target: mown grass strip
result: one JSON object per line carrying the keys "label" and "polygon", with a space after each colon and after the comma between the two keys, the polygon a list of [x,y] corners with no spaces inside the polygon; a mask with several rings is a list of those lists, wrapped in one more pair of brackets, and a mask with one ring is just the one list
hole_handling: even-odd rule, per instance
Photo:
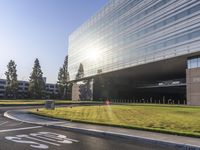
{"label": "mown grass strip", "polygon": [[158,105],[135,105],[126,105],[96,106],[84,106],[68,108],[67,107],[57,108],[53,110],[40,109],[38,113],[36,110],[31,110],[31,114],[32,113],[44,116],[80,122],[104,125],[114,126],[134,129],[152,131],[180,135],[196,137],[200,137],[200,107],[175,106],[171,107],[163,105],[162,106]]}

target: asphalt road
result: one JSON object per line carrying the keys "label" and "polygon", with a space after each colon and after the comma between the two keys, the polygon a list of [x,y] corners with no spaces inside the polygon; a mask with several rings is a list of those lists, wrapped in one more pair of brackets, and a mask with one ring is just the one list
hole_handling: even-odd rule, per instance
{"label": "asphalt road", "polygon": [[[4,108],[6,107],[0,107],[0,150],[38,150],[42,149],[57,150],[169,150],[164,147],[155,146],[148,143],[139,143],[129,140],[120,138],[112,137],[114,138],[108,137],[101,137],[89,135],[81,134],[83,133],[72,132],[56,129],[44,126],[41,126],[14,121],[3,117],[3,113],[8,110],[15,109],[17,107]],[[19,106],[18,109],[22,109]]]}

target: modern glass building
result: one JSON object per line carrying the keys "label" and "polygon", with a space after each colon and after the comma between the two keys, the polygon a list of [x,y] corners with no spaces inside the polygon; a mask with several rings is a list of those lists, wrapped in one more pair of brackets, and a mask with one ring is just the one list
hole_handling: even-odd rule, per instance
{"label": "modern glass building", "polygon": [[[80,64],[82,64],[84,69],[84,75],[81,79],[94,79],[94,82],[99,83],[99,77],[112,87],[117,87],[116,91],[110,90],[108,88],[106,96],[104,96],[98,92],[94,97],[97,98],[104,97],[117,98],[130,98],[140,94],[135,94],[135,91],[144,91],[140,95],[146,95],[146,97],[152,97],[156,93],[160,96],[177,95],[177,93],[169,92],[165,95],[160,88],[162,84],[169,83],[164,89],[170,91],[169,86],[170,87],[177,87],[179,95],[176,99],[182,99],[182,104],[186,95],[186,76],[187,60],[192,57],[197,55],[200,51],[200,0],[109,0],[106,5],[93,16],[70,35],[69,40],[69,49],[68,47],[70,81],[76,81],[76,75]],[[94,87],[94,89],[99,89],[99,87]],[[113,81],[114,79],[120,82]],[[151,91],[154,91],[151,96]],[[171,83],[177,83],[177,85]]]}

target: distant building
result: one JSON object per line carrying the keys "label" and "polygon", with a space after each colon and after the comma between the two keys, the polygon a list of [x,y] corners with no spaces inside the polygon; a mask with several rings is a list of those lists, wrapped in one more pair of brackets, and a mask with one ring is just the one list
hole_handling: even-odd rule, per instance
{"label": "distant building", "polygon": [[57,84],[46,83],[46,97],[49,98],[55,98],[58,94],[58,89]]}
{"label": "distant building", "polygon": [[28,92],[29,82],[27,81],[18,81],[18,98],[28,98],[29,97]]}
{"label": "distant building", "polygon": [[[28,92],[29,82],[27,81],[18,81],[18,98],[29,98]],[[58,89],[56,84],[46,83],[45,83],[46,91],[46,97],[48,98],[52,98],[56,97],[57,94],[58,96]],[[6,88],[5,90],[6,84],[6,80],[4,79],[0,79],[0,98],[5,98],[5,96]],[[46,78],[43,79],[45,79],[44,81],[46,82]]]}
{"label": "distant building", "polygon": [[5,94],[5,92],[6,80],[0,79],[0,98],[4,98]]}
{"label": "distant building", "polygon": [[[101,99],[130,99],[136,101],[143,101],[151,103],[170,103],[173,99],[173,103],[180,104],[200,105],[200,50],[200,0],[109,0],[106,5],[69,36],[68,58],[69,57],[68,67],[70,75],[70,82],[89,81],[93,81],[92,98],[96,100]],[[76,75],[80,64],[82,64],[84,69],[84,76],[80,79],[76,79]],[[77,88],[75,88],[77,94]]]}

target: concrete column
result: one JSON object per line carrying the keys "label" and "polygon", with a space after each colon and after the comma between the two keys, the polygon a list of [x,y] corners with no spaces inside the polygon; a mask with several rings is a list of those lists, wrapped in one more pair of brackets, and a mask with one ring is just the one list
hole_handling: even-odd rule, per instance
{"label": "concrete column", "polygon": [[79,98],[80,93],[79,89],[80,89],[79,85],[77,83],[73,83],[72,88],[72,100],[76,100],[74,101],[80,100],[80,96]]}
{"label": "concrete column", "polygon": [[186,72],[186,77],[187,93],[187,104],[190,105],[200,105],[200,68],[194,68],[192,69],[187,69]]}
{"label": "concrete column", "polygon": [[93,100],[93,79],[89,79],[88,81],[82,81],[75,83],[73,83],[72,90],[72,100]]}

